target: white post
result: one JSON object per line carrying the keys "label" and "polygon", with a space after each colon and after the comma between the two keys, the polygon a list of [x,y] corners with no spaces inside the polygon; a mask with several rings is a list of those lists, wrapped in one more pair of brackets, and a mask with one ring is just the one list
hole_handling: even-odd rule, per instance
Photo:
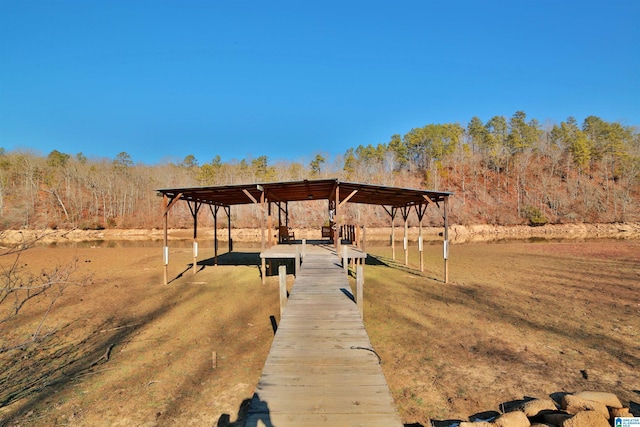
{"label": "white post", "polygon": [[287,302],[287,298],[286,275],[286,265],[279,265],[279,283],[280,305],[280,318],[282,318],[283,312]]}
{"label": "white post", "polygon": [[363,319],[363,291],[364,281],[363,268],[362,264],[358,264],[356,268],[356,302],[361,316]]}
{"label": "white post", "polygon": [[420,270],[421,272],[424,271],[423,258],[423,239],[422,235],[420,235],[418,241],[419,246],[420,264]]}
{"label": "white post", "polygon": [[345,246],[343,248],[343,268],[345,272],[347,275],[348,277],[348,248],[349,247]]}
{"label": "white post", "polygon": [[198,243],[197,240],[194,240],[193,243],[193,274],[196,274],[197,270],[198,247]]}
{"label": "white post", "polygon": [[303,260],[306,254],[306,238],[304,239],[302,239],[302,258]]}

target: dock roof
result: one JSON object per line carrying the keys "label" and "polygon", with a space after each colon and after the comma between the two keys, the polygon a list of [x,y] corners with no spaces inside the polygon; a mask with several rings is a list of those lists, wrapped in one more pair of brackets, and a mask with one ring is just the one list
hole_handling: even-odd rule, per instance
{"label": "dock roof", "polygon": [[233,185],[174,188],[157,189],[158,192],[170,198],[221,206],[228,206],[255,203],[261,198],[262,192],[270,202],[286,202],[316,200],[333,200],[336,196],[336,189],[338,189],[339,202],[347,201],[351,203],[357,203],[379,205],[395,207],[403,207],[427,204],[433,202],[437,204],[454,193],[448,192],[396,187],[340,181],[336,179],[320,179],[296,181],[257,183]]}

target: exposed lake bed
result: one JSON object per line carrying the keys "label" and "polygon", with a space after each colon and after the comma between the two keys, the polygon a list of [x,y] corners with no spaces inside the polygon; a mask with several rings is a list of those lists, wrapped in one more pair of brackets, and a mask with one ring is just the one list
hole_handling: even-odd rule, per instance
{"label": "exposed lake bed", "polygon": [[[594,390],[614,392],[627,405],[639,403],[636,367],[640,365],[640,240],[611,237],[596,239],[592,236],[532,243],[525,240],[499,239],[489,243],[454,244],[450,254],[450,284],[443,284],[441,240],[425,247],[425,272],[418,272],[417,248],[410,250],[409,267],[399,253],[393,261],[388,244],[368,244],[369,259],[365,269],[365,323],[404,423],[428,425],[431,420],[467,419],[475,413],[498,410],[500,403],[529,396],[546,397],[554,393]],[[1,355],[6,370],[0,379],[3,391],[0,418],[14,424],[126,425],[215,424],[222,419],[235,420],[244,399],[251,398],[273,337],[272,316],[277,323],[279,316],[277,277],[269,277],[263,287],[255,260],[260,243],[235,241],[234,255],[219,247],[224,258],[218,267],[205,262],[211,256],[203,243],[197,275],[192,272],[191,230],[180,230],[170,241],[169,286],[162,285],[163,264],[160,239],[132,239],[131,246],[109,245],[114,239],[93,239],[104,244],[38,245],[19,254],[20,271],[37,274],[72,262],[76,267],[75,278],[89,277],[83,286],[66,286],[45,324],[52,335],[35,347]],[[24,321],[12,325],[24,328],[25,337],[47,306],[44,300],[26,308]],[[9,255],[0,260],[5,269],[14,262]],[[100,359],[110,347],[109,357]]]}

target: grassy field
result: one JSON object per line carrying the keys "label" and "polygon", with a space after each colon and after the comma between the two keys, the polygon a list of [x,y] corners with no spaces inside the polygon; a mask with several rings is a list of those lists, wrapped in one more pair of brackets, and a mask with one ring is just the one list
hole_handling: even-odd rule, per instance
{"label": "grassy field", "polygon": [[[480,412],[500,410],[500,404],[528,396],[543,397],[569,391],[597,390],[614,392],[636,412],[640,398],[640,299],[640,240],[603,240],[578,242],[455,244],[450,251],[450,284],[442,283],[441,246],[426,246],[425,273],[417,271],[418,257],[412,252],[408,268],[401,253],[392,261],[388,247],[367,247],[371,256],[365,269],[365,323],[404,423],[408,426],[446,425],[446,420],[463,419]],[[256,248],[236,248],[234,255],[223,255],[217,268],[204,260],[197,274],[191,273],[191,248],[171,249],[168,286],[163,285],[162,253],[159,247],[110,247],[33,248],[21,254],[17,266],[24,272],[36,273],[76,260],[76,281],[84,286],[67,286],[46,323],[49,336],[35,346],[0,354],[0,420],[2,425],[234,425],[259,378],[279,317],[277,278],[271,277],[261,286]],[[26,306],[19,317],[1,326],[18,339],[32,331],[48,306],[45,299]],[[6,255],[0,261],[5,269],[14,261]]]}

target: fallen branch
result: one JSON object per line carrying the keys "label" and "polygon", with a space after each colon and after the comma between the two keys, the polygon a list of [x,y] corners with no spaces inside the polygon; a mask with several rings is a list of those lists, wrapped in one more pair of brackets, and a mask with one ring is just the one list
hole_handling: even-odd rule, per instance
{"label": "fallen branch", "polygon": [[114,331],[127,328],[132,327],[138,326],[140,324],[133,324],[129,325],[125,325],[108,329],[104,329],[99,332],[103,333],[113,331]]}
{"label": "fallen branch", "polygon": [[90,368],[94,366],[95,366],[99,363],[104,359],[105,363],[109,361],[111,351],[115,345],[114,343],[111,343],[107,348],[104,354],[88,367]]}

